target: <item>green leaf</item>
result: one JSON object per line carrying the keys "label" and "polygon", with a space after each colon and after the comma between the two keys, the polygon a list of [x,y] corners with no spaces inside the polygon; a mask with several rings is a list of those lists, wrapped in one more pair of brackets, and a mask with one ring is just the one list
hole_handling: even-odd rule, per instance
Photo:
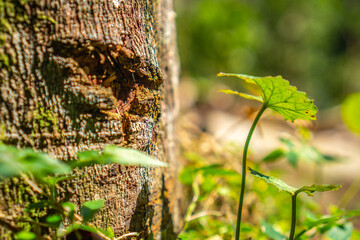
{"label": "green leaf", "polygon": [[275,149],[275,150],[271,152],[262,159],[263,162],[274,162],[284,156],[285,154],[284,150],[280,149]]}
{"label": "green leaf", "polygon": [[328,236],[330,239],[337,240],[345,240],[350,239],[353,230],[353,226],[352,223],[346,223],[346,224],[333,228],[329,231]]}
{"label": "green leaf", "polygon": [[358,92],[350,95],[346,98],[342,104],[341,109],[342,116],[343,120],[349,129],[354,132],[360,134],[360,92]]}
{"label": "green leaf", "polygon": [[325,217],[318,220],[305,219],[308,220],[304,222],[304,225],[309,229],[310,229],[317,226],[327,224],[332,224],[341,219],[343,218],[340,216],[331,216],[329,217]]}
{"label": "green leaf", "polygon": [[249,169],[251,174],[263,180],[269,184],[274,186],[280,190],[280,191],[284,191],[292,195],[294,194],[297,189],[293,187],[288,185],[284,182],[281,180],[274,177],[264,175],[250,168]]}
{"label": "green leaf", "polygon": [[46,182],[49,186],[54,186],[60,182],[62,181],[76,179],[82,177],[86,176],[85,175],[81,176],[76,176],[67,175],[63,176],[50,176],[46,177],[43,179],[45,183]]}
{"label": "green leaf", "polygon": [[46,222],[50,227],[57,228],[59,227],[62,221],[62,217],[59,215],[52,215],[47,217],[46,218]]}
{"label": "green leaf", "polygon": [[262,174],[250,168],[249,169],[251,174],[263,180],[269,184],[274,186],[280,190],[280,191],[284,191],[290,194],[291,196],[296,195],[302,192],[304,192],[310,196],[312,196],[312,193],[317,192],[322,192],[335,190],[339,189],[342,185],[320,185],[304,186],[298,189],[287,184],[281,180],[280,179]]}
{"label": "green leaf", "polygon": [[0,178],[18,176],[22,170],[23,170],[21,165],[16,161],[18,153],[18,149],[14,148],[16,147],[6,145],[0,142]]}
{"label": "green leaf", "polygon": [[36,237],[35,233],[26,231],[22,231],[20,232],[15,235],[15,239],[20,240],[32,240],[36,239]]}
{"label": "green leaf", "polygon": [[251,100],[257,100],[255,101],[263,102],[262,98],[259,96],[257,96],[249,94],[244,93],[231,90],[227,89],[223,89],[218,91],[228,94],[232,94],[237,95],[244,98]]}
{"label": "green leaf", "polygon": [[293,167],[297,167],[297,164],[298,160],[304,160],[320,164],[338,161],[340,159],[334,156],[322,154],[319,150],[314,147],[307,141],[301,141],[301,142],[297,144],[291,140],[286,138],[280,138],[280,141],[286,144],[287,148],[284,152],[285,156],[288,161]]}
{"label": "green leaf", "polygon": [[66,174],[70,173],[70,168],[64,163],[59,160],[55,159],[44,153],[36,152],[31,149],[18,149],[12,146],[8,146],[0,143],[0,176],[5,177],[9,177],[19,175],[20,172],[29,172],[36,178],[42,180],[46,176],[50,174]]}
{"label": "green leaf", "polygon": [[273,226],[266,221],[265,220],[261,220],[261,225],[264,230],[263,231],[267,236],[274,240],[284,240],[287,238],[279,232],[275,229],[274,230]]}
{"label": "green leaf", "polygon": [[101,200],[88,201],[83,204],[80,209],[80,212],[83,218],[83,221],[86,222],[90,221],[95,215],[103,206],[104,204],[104,200],[100,199]]}
{"label": "green leaf", "polygon": [[306,186],[302,187],[295,191],[295,195],[296,194],[303,192],[310,196],[313,196],[313,193],[316,192],[323,192],[337,190],[342,186],[340,185],[313,185],[311,186]]}
{"label": "green leaf", "polygon": [[115,163],[123,165],[136,165],[146,167],[165,167],[169,166],[167,164],[145,154],[139,151],[134,149],[118,147],[114,146],[107,146],[104,150],[102,156],[103,160],[104,158],[104,163]]}
{"label": "green leaf", "polygon": [[98,236],[93,236],[94,238],[99,239],[104,239],[104,235],[105,236],[111,239],[114,238],[114,233],[112,229],[110,228],[109,227],[108,231],[97,228],[95,226],[89,225],[76,224],[72,224],[65,229],[62,229],[57,233],[58,237],[63,237],[75,231],[80,230],[96,234]]}
{"label": "green leaf", "polygon": [[19,176],[20,173],[22,169],[21,165],[19,165],[16,161],[12,161],[11,157],[6,157],[0,150],[0,156],[1,154],[0,161],[0,179],[5,178]]}
{"label": "green leaf", "polygon": [[59,160],[55,159],[51,157],[47,154],[39,152],[34,152],[34,151],[30,149],[20,150],[20,155],[18,160],[23,167],[34,175],[35,177],[39,177],[39,176],[43,177],[50,174],[69,174],[71,169],[64,163]]}
{"label": "green leaf", "polygon": [[266,106],[281,114],[285,120],[293,121],[297,119],[312,120],[316,120],[317,109],[312,100],[309,100],[304,92],[297,91],[296,87],[290,85],[288,81],[284,79],[280,76],[272,77],[256,77],[247,75],[239,74],[220,73],[216,76],[238,77],[248,83],[257,85],[261,89],[262,95],[260,96],[255,96],[243,93],[236,92],[231,90],[220,90],[223,92],[230,94],[235,94],[248,99],[251,99],[263,102]]}
{"label": "green leaf", "polygon": [[79,167],[91,166],[97,164],[104,164],[104,160],[101,156],[99,152],[99,151],[92,150],[90,151],[79,152],[77,155],[78,156],[78,160],[69,162],[69,166],[73,169]]}
{"label": "green leaf", "polygon": [[78,153],[78,161],[73,161],[68,164],[73,168],[80,167],[91,166],[95,164],[106,164],[115,163],[123,165],[134,165],[146,167],[167,167],[167,164],[151,157],[140,151],[134,149],[128,148],[119,147],[111,145],[104,148],[102,155],[97,151],[86,151]]}
{"label": "green leaf", "polygon": [[339,214],[318,219],[311,215],[309,216],[308,214],[306,221],[303,223],[306,228],[298,234],[295,238],[295,239],[299,239],[299,237],[303,235],[307,232],[311,230],[312,228],[322,226],[322,229],[330,229],[334,225],[338,226],[337,222],[340,220],[353,217],[356,216],[360,216],[360,210],[350,210],[352,211],[348,211],[344,214]]}
{"label": "green leaf", "polygon": [[296,151],[292,150],[288,151],[286,154],[286,158],[290,164],[291,165],[295,168],[297,168],[298,157],[299,157],[298,153]]}

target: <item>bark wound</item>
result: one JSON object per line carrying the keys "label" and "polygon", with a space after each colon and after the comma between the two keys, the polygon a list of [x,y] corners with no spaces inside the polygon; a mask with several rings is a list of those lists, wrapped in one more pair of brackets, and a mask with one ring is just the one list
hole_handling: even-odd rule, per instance
{"label": "bark wound", "polygon": [[89,42],[85,44],[54,41],[50,44],[52,48],[49,60],[58,65],[57,67],[67,74],[67,80],[64,86],[67,95],[75,95],[74,101],[83,112],[99,112],[99,114],[107,114],[111,117],[121,119],[122,127],[122,131],[124,134],[124,144],[139,149],[146,150],[152,140],[154,125],[158,121],[160,114],[160,109],[161,93],[159,88],[163,81],[163,77],[158,66],[154,66],[150,61],[137,57],[133,51],[123,46],[110,44],[106,45],[95,42]]}

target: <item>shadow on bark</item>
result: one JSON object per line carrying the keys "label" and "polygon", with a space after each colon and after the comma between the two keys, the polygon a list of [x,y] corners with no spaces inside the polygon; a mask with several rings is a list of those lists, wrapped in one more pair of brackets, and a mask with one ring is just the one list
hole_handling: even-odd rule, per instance
{"label": "shadow on bark", "polygon": [[145,181],[142,186],[136,202],[136,206],[134,212],[134,213],[131,219],[129,229],[130,232],[136,232],[140,233],[138,239],[148,239],[149,237],[149,232],[148,228],[152,225],[152,219],[154,215],[154,207],[151,205],[149,205],[149,193],[150,195],[149,187],[147,181]]}
{"label": "shadow on bark", "polygon": [[174,227],[171,213],[170,212],[170,205],[169,207],[170,202],[169,198],[166,196],[168,195],[165,183],[165,177],[163,173],[162,178],[162,182],[161,197],[160,197],[162,201],[162,209],[161,228],[161,239],[168,240],[176,239],[176,234],[174,231]]}

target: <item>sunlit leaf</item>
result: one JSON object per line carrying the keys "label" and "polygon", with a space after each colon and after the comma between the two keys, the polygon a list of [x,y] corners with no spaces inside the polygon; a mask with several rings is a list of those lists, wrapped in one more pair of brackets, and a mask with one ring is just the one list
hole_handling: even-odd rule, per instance
{"label": "sunlit leaf", "polygon": [[59,227],[62,221],[62,217],[60,215],[54,214],[56,215],[53,215],[46,217],[46,222],[50,227],[57,228]]}
{"label": "sunlit leaf", "polygon": [[76,155],[78,155],[78,160],[69,162],[69,164],[73,169],[79,167],[91,166],[97,164],[104,164],[104,160],[101,156],[99,152],[100,151],[91,150],[90,151],[86,151],[80,152]]}
{"label": "sunlit leaf", "polygon": [[317,109],[312,100],[309,100],[304,92],[297,91],[296,87],[290,85],[288,81],[284,79],[280,76],[272,77],[257,77],[246,75],[241,74],[237,74],[219,73],[218,76],[236,77],[241,79],[250,84],[256,84],[260,88],[262,92],[262,96],[255,96],[244,93],[241,93],[230,90],[220,90],[228,94],[235,94],[248,99],[251,99],[263,102],[266,107],[270,108],[279,113],[283,116],[285,120],[293,121],[297,119],[312,120],[316,120]]}
{"label": "sunlit leaf", "polygon": [[218,91],[228,94],[232,94],[237,95],[244,98],[252,100],[257,100],[255,101],[263,102],[263,99],[259,96],[257,96],[249,94],[244,93],[231,90],[227,89],[223,89]]}
{"label": "sunlit leaf", "polygon": [[78,160],[70,162],[69,164],[72,168],[88,166],[91,166],[95,164],[106,164],[115,163],[123,165],[133,165],[147,167],[165,167],[169,165],[156,159],[140,151],[134,149],[121,147],[110,145],[111,146],[106,146],[101,154],[97,151],[86,151],[78,153]]}
{"label": "sunlit leaf", "polygon": [[263,180],[269,184],[274,186],[281,191],[283,191],[287,192],[292,195],[294,194],[297,189],[293,187],[288,185],[280,179],[262,174],[250,168],[249,169],[251,174]]}
{"label": "sunlit leaf", "polygon": [[83,221],[86,222],[90,221],[95,215],[103,206],[104,204],[104,200],[100,199],[101,200],[88,201],[83,204],[80,209],[81,214],[83,218]]}
{"label": "sunlit leaf", "polygon": [[310,196],[312,196],[312,193],[317,192],[322,192],[335,190],[339,189],[342,185],[320,185],[304,186],[300,188],[296,188],[289,185],[277,178],[270,176],[265,175],[258,172],[250,168],[249,169],[251,174],[263,180],[269,184],[274,186],[281,191],[284,191],[288,193],[293,196],[303,192],[307,193]]}
{"label": "sunlit leaf", "polygon": [[26,231],[20,231],[22,232],[18,232],[15,236],[15,239],[20,240],[32,240],[36,239],[36,237],[35,233]]}
{"label": "sunlit leaf", "polygon": [[147,155],[146,154],[134,149],[129,148],[125,148],[113,146],[107,146],[104,150],[102,154],[105,163],[117,163],[123,165],[136,165],[146,167],[164,167],[168,166],[167,164]]}
{"label": "sunlit leaf", "polygon": [[314,192],[323,192],[337,190],[342,186],[340,185],[314,185],[310,186],[306,186],[302,187],[295,191],[295,195],[296,194],[303,192],[310,196],[312,196]]}

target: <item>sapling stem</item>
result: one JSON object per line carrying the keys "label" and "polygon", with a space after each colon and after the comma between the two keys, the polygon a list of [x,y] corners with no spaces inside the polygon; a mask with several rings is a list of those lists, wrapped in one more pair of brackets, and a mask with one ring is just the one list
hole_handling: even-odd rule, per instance
{"label": "sapling stem", "polygon": [[246,167],[247,154],[249,145],[252,135],[259,120],[264,111],[266,110],[267,106],[265,103],[259,111],[256,116],[248,134],[245,144],[243,152],[242,173],[242,178],[241,187],[240,198],[239,202],[237,219],[236,234],[235,240],[239,240],[240,238],[240,232],[241,222],[242,212],[244,197],[245,189],[246,177],[247,165]]}
{"label": "sapling stem", "polygon": [[292,198],[292,214],[291,227],[290,231],[289,240],[293,240],[294,238],[295,233],[296,219],[296,200],[297,194],[295,194],[291,196]]}

